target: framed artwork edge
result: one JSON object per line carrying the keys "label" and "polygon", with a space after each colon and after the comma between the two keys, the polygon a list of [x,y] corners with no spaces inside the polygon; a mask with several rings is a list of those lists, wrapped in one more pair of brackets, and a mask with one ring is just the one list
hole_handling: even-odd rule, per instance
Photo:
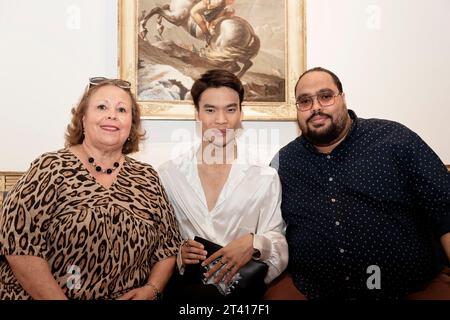
{"label": "framed artwork edge", "polygon": [[[243,102],[244,120],[257,121],[291,121],[296,119],[294,87],[299,76],[306,68],[306,0],[284,0],[286,5],[285,20],[285,26],[286,34],[285,39],[286,57],[285,74],[286,78],[285,82],[286,98],[284,102]],[[138,76],[137,72],[138,52],[138,26],[137,22],[138,12],[138,0],[118,0],[118,65],[120,78],[129,81],[132,85],[132,92],[137,96],[137,90]],[[188,101],[138,101],[142,112],[141,119],[170,120],[193,120],[195,115],[193,103]]]}

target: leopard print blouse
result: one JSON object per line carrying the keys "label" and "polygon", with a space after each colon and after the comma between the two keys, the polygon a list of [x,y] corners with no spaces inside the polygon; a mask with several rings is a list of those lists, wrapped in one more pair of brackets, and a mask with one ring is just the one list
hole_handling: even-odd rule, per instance
{"label": "leopard print blouse", "polygon": [[0,300],[9,299],[31,299],[17,280],[3,255],[28,255],[40,257],[47,261],[56,280],[69,299],[115,299],[132,289],[144,285],[154,264],[159,261],[176,254],[181,241],[173,210],[156,172],[151,166],[127,157],[117,176],[116,180],[110,188],[106,189],[95,181],[77,157],[66,148],[56,152],[46,153],[34,161],[30,168],[11,191],[5,201],[3,211],[0,216]]}

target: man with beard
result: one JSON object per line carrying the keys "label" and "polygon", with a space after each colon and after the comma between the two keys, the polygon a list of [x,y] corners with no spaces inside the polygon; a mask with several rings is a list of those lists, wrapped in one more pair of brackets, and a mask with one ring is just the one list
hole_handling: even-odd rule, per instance
{"label": "man with beard", "polygon": [[401,124],[387,120],[358,118],[353,110],[348,110],[341,82],[333,72],[322,68],[315,68],[305,72],[299,79],[295,88],[298,121],[302,135],[280,150],[271,165],[278,169],[282,185],[282,214],[287,226],[286,236],[289,247],[289,270],[296,288],[309,299],[450,299],[450,277],[444,265],[450,255],[450,174],[439,158],[419,136]]}

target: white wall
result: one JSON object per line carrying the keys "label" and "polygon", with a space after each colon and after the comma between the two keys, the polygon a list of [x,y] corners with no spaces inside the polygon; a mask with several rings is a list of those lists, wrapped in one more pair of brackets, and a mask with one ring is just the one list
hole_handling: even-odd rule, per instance
{"label": "white wall", "polygon": [[[450,112],[448,95],[450,91],[450,20],[446,18],[450,9],[450,0],[310,0],[307,4],[307,48],[308,68],[320,65],[331,69],[341,77],[349,106],[356,111],[359,116],[385,118],[402,122],[421,135],[437,153],[445,163],[450,164],[450,127],[448,123]],[[115,0],[40,0],[0,0],[0,138],[0,170],[26,170],[31,160],[44,152],[62,147],[65,128],[70,118],[70,109],[78,100],[89,76],[100,75],[110,77],[117,77],[117,9]],[[178,150],[182,141],[191,140],[195,125],[192,121],[157,121],[145,120],[144,125],[149,137],[136,157],[157,166]],[[299,134],[295,122],[245,122],[244,127],[257,130],[260,143],[270,145],[268,157]]]}
{"label": "white wall", "polygon": [[308,66],[323,65],[337,72],[343,83],[349,107],[354,109],[360,117],[384,118],[401,122],[417,132],[435,151],[446,164],[450,164],[450,22],[447,15],[450,11],[450,0],[432,0],[428,1],[410,0],[312,0],[308,2]]}
{"label": "white wall", "polygon": [[0,170],[26,170],[33,159],[44,152],[61,148],[64,143],[64,131],[70,119],[70,110],[80,97],[90,75],[102,75],[116,77],[117,73],[116,25],[117,25],[115,1],[107,0],[57,0],[43,0],[39,1],[27,0],[0,0],[0,135],[1,139]]}

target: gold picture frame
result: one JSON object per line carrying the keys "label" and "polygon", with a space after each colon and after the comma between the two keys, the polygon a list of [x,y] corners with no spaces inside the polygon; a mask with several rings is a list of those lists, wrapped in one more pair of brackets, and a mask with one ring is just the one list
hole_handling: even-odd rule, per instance
{"label": "gold picture frame", "polygon": [[[278,22],[284,29],[281,40],[284,44],[284,51],[278,48],[277,54],[284,55],[283,63],[285,69],[275,69],[273,72],[276,76],[253,72],[250,67],[241,79],[245,83],[258,88],[253,96],[255,101],[246,100],[243,104],[245,120],[275,120],[280,121],[296,119],[294,87],[299,76],[305,69],[306,63],[306,41],[305,0],[264,1],[264,6],[257,0],[236,0],[235,5],[245,6],[260,4],[260,8],[267,8],[268,4],[279,6],[278,10],[284,11],[284,20]],[[159,34],[154,29],[150,30],[145,25],[145,33],[142,32],[144,23],[140,23],[148,12],[143,10],[144,6],[164,3],[168,4],[172,1],[179,1],[190,2],[185,0],[119,0],[119,62],[119,72],[122,79],[129,81],[141,107],[143,119],[188,120],[194,119],[194,109],[191,100],[173,99],[147,98],[147,92],[141,88],[154,78],[154,74],[142,75],[143,66],[150,69],[155,69],[151,62],[146,62],[140,57],[155,57],[154,51],[144,51],[148,50],[160,50],[161,45],[173,45],[173,42],[168,42],[160,37],[157,49],[148,39],[157,38]],[[261,25],[254,34],[266,36],[267,44],[267,28],[270,32],[270,25]],[[158,55],[162,58],[169,56],[173,59],[182,59],[175,52],[172,57],[170,46],[169,49],[165,48],[166,56],[157,51]],[[188,27],[181,31],[172,26],[169,31],[178,32],[178,38],[184,37],[183,30],[188,38],[192,37],[187,33]],[[261,84],[261,75],[265,76],[269,85],[263,80],[263,85],[258,85],[245,79],[253,78]],[[266,58],[266,63],[259,63],[261,67],[267,68],[271,66],[271,60]],[[155,14],[152,19],[160,19],[158,27],[163,29],[168,27],[161,27],[162,16]],[[193,66],[189,71],[201,74],[202,68]],[[189,50],[195,53],[197,49],[194,43]],[[183,83],[182,89],[184,93],[188,92],[187,87]],[[278,91],[271,85],[278,82]],[[277,95],[274,100],[269,101],[273,95]],[[182,49],[186,54],[191,55],[189,51]],[[210,47],[204,41],[206,50]],[[246,99],[249,90],[246,86]],[[261,48],[258,55],[264,52]],[[252,16],[256,15],[253,8]],[[266,96],[261,93],[269,92]],[[140,36],[146,35],[144,39]]]}

